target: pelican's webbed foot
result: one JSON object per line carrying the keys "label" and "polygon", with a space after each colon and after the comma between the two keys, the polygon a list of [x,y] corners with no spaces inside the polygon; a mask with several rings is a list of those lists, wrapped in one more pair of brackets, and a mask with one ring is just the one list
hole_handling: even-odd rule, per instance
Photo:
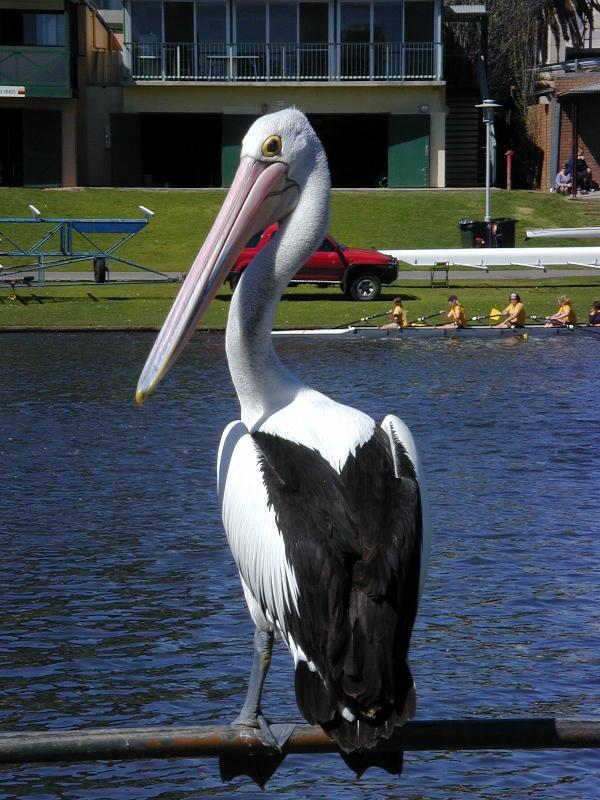
{"label": "pelican's webbed foot", "polygon": [[281,752],[281,746],[261,711],[261,697],[265,679],[270,664],[274,637],[273,632],[256,629],[254,636],[254,655],[247,693],[244,705],[239,715],[232,724],[236,726],[244,726],[257,730],[259,737],[267,747],[278,753]]}
{"label": "pelican's webbed foot", "polygon": [[270,664],[274,634],[269,631],[261,631],[257,629],[254,636],[254,656],[247,694],[242,710],[231,725],[249,728],[256,732],[258,737],[268,750],[268,755],[230,758],[221,757],[219,761],[222,780],[227,781],[241,775],[248,775],[262,788],[274,773],[285,757],[281,750],[291,735],[295,726],[291,724],[277,725],[270,726],[261,711],[261,696],[265,678]]}

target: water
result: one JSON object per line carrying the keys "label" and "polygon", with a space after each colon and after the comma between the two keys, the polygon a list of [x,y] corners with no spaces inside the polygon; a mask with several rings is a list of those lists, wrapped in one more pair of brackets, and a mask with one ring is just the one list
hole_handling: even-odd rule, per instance
{"label": "water", "polygon": [[[197,337],[159,391],[141,410],[132,405],[133,390],[154,337],[142,334],[39,334],[3,334],[3,373],[0,388],[1,537],[0,586],[0,731],[168,724],[190,725],[232,720],[240,708],[250,667],[252,630],[221,525],[215,494],[215,455],[221,430],[238,412],[218,335]],[[598,343],[583,335],[542,340],[452,341],[278,342],[284,360],[312,385],[379,418],[391,410],[404,418],[414,432],[428,472],[435,536],[430,574],[413,641],[412,660],[422,718],[598,715],[600,631],[598,476]],[[516,798],[598,800],[599,755],[593,751],[516,753],[408,753],[400,781],[374,769],[357,782],[336,755],[288,757],[266,788],[268,796],[296,798]],[[252,798],[266,796],[246,778],[223,786],[215,760],[182,760],[9,767],[0,772],[0,798],[43,800],[175,800],[205,796]],[[263,699],[268,716],[297,720],[290,657],[278,646]]]}

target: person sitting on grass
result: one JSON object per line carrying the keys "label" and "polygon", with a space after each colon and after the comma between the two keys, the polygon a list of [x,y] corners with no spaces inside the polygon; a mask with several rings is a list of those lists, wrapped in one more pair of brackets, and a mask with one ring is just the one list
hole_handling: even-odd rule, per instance
{"label": "person sitting on grass", "polygon": [[577,321],[575,312],[572,307],[570,299],[565,295],[561,295],[558,299],[559,307],[558,311],[554,314],[546,317],[545,327],[562,327],[566,325],[575,325]]}
{"label": "person sitting on grass", "polygon": [[525,327],[525,308],[519,295],[513,292],[510,296],[509,301],[509,305],[501,312],[503,316],[507,316],[507,319],[495,326],[497,328],[510,328],[514,327],[519,328]]}
{"label": "person sitting on grass", "polygon": [[387,313],[392,317],[392,321],[384,325],[380,326],[380,329],[389,329],[404,328],[408,327],[408,322],[406,310],[403,307],[401,297],[397,297],[393,299],[394,305],[393,309],[389,310]]}
{"label": "person sitting on grass", "polygon": [[574,170],[573,165],[573,155],[570,156],[567,165],[568,171],[572,176],[576,176],[577,190],[583,194],[590,192],[594,192],[596,185],[592,177],[592,172],[585,159],[583,148],[579,147],[577,151],[577,156]]}
{"label": "person sitting on grass", "polygon": [[451,294],[448,298],[449,309],[447,313],[443,310],[440,310],[439,314],[446,317],[451,322],[438,326],[441,328],[462,328],[466,327],[466,318],[464,309],[461,305],[456,295]]}
{"label": "person sitting on grass", "polygon": [[595,327],[600,327],[600,300],[595,300],[597,301],[593,301],[590,311],[588,324]]}
{"label": "person sitting on grass", "polygon": [[568,164],[565,163],[561,169],[557,174],[555,180],[555,189],[557,193],[568,195],[572,192],[572,176],[568,171]]}

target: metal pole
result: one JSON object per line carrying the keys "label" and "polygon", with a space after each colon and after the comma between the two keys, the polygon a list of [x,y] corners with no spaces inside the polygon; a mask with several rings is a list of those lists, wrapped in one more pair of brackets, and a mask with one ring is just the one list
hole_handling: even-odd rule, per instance
{"label": "metal pole", "polygon": [[[252,730],[231,726],[214,726],[129,728],[125,729],[95,729],[25,733],[17,732],[0,734],[0,763],[19,763],[80,762],[84,761],[184,757],[227,757],[244,755],[267,756],[272,755]],[[379,744],[377,751],[424,751],[566,749],[600,748],[600,719],[511,718],[503,719],[429,720],[410,722],[396,732],[392,738]],[[283,754],[337,752],[336,744],[319,728],[305,724],[295,726],[283,749]]]}
{"label": "metal pole", "polygon": [[574,199],[577,195],[577,161],[578,139],[578,112],[577,95],[571,95],[572,121],[572,137],[571,144],[572,166],[572,196]]}
{"label": "metal pole", "polygon": [[491,226],[490,199],[491,169],[490,153],[491,133],[491,126],[493,122],[493,116],[496,109],[502,107],[491,99],[485,99],[481,104],[477,104],[476,107],[482,110],[483,121],[486,131],[486,137],[485,154],[486,158],[485,181],[485,216],[484,218],[486,230],[486,246],[490,248],[492,243]]}
{"label": "metal pole", "polygon": [[490,172],[490,123],[488,119],[485,119],[486,137],[486,172],[485,179],[486,183],[485,188],[485,218],[487,237],[487,246],[491,247],[491,226],[490,203],[490,181],[491,177]]}

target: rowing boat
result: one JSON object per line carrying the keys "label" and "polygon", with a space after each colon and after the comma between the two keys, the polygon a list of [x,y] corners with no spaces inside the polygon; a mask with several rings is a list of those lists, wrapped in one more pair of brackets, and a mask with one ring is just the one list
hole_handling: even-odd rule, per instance
{"label": "rowing boat", "polygon": [[463,329],[428,326],[421,326],[393,329],[384,329],[372,326],[322,329],[306,329],[276,330],[272,332],[274,336],[315,337],[347,338],[357,336],[361,338],[388,338],[419,339],[423,337],[441,337],[466,339],[508,337],[526,339],[532,337],[544,337],[577,335],[582,332],[600,335],[600,328],[585,326],[548,327],[541,325],[530,325],[523,328],[499,328],[491,326],[471,326]]}

